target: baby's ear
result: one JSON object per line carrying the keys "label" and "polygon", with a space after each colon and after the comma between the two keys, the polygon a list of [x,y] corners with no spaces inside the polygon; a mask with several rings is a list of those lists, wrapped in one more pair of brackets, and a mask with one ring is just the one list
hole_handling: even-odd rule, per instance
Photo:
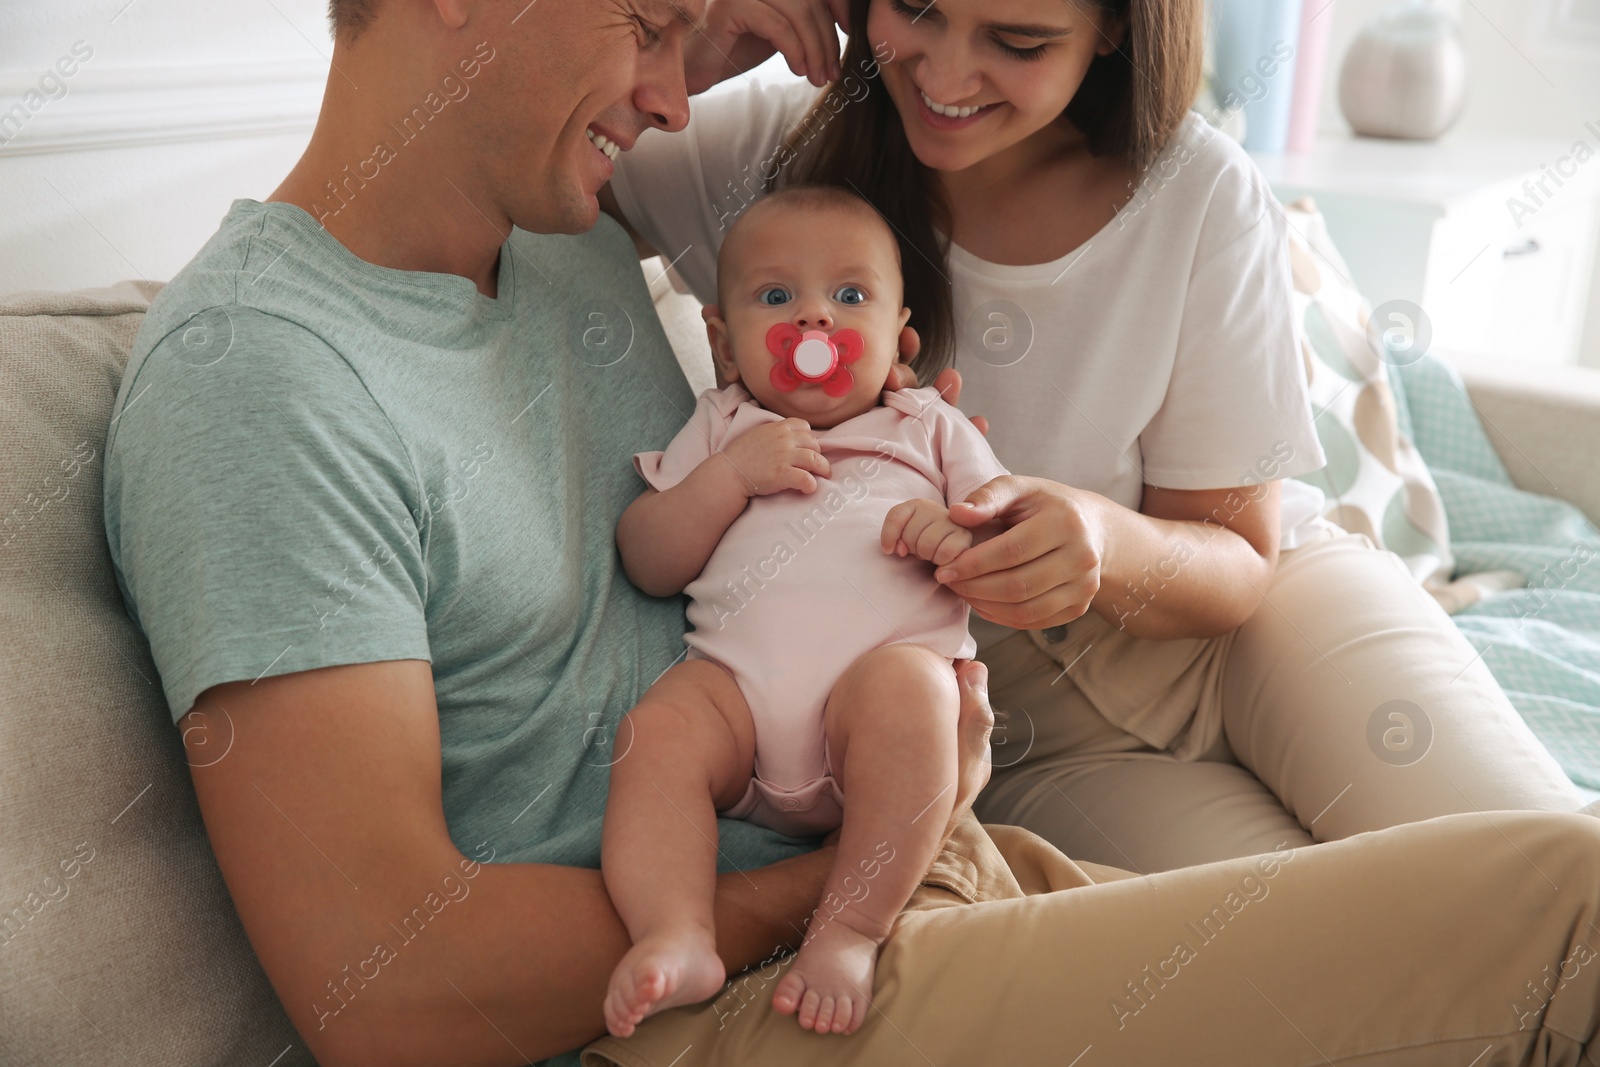
{"label": "baby's ear", "polygon": [[731,333],[726,322],[721,318],[719,305],[712,304],[702,307],[702,316],[707,328],[707,334],[719,385],[731,384],[740,380],[738,369],[732,353],[731,342]]}

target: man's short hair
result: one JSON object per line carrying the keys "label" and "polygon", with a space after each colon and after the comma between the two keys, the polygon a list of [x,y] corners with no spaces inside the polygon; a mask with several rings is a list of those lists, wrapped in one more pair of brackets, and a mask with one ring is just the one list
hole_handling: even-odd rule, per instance
{"label": "man's short hair", "polygon": [[377,6],[377,0],[329,0],[328,12],[330,25],[335,38],[349,41],[369,24],[375,13]]}

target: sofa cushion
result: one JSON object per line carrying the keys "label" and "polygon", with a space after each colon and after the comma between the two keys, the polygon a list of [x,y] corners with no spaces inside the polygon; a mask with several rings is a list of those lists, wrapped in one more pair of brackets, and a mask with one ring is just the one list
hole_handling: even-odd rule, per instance
{"label": "sofa cushion", "polygon": [[1600,528],[1600,478],[1594,474],[1595,457],[1600,457],[1600,369],[1574,365],[1552,366],[1450,352],[1446,361],[1460,373],[1477,416],[1516,487],[1532,493],[1561,497],[1584,511],[1591,522]]}
{"label": "sofa cushion", "polygon": [[1370,307],[1350,280],[1350,273],[1329,236],[1322,215],[1309,197],[1287,205],[1295,310],[1301,326],[1308,383],[1318,433],[1329,463],[1322,469],[1300,477],[1326,494],[1325,517],[1399,555],[1415,578],[1435,592],[1448,582],[1453,568],[1446,515],[1435,482],[1400,422],[1387,365],[1393,356],[1374,342]]}
{"label": "sofa cushion", "polygon": [[[0,1064],[159,1063],[179,1065],[308,1064],[312,1061],[279,1004],[247,941],[212,855],[192,790],[183,746],[172,724],[145,641],[124,610],[103,535],[100,462],[110,413],[128,351],[156,283],[124,283],[108,289],[66,293],[26,293],[0,298],[0,557],[0,615],[6,640],[0,659],[0,821],[0,974]],[[225,759],[228,738],[207,739],[206,759]]]}

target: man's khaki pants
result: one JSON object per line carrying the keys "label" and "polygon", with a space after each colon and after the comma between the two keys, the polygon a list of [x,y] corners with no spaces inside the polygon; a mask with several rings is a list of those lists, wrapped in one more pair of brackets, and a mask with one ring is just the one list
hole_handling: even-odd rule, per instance
{"label": "man's khaki pants", "polygon": [[968,1067],[972,1065],[1297,1067],[1321,1064],[1487,1066],[1600,1064],[1600,820],[1581,814],[1497,812],[1451,816],[1281,853],[1141,876],[1073,862],[1024,829],[964,821],[895,926],[880,955],[872,1010],[862,1029],[848,1036],[811,1034],[771,1008],[772,989],[789,960],[745,973],[709,1003],[654,1015],[628,1040],[605,1037],[584,1051],[585,1067],[616,1064],[626,1067],[832,1067]]}
{"label": "man's khaki pants", "polygon": [[851,1036],[809,1034],[771,1009],[771,992],[788,959],[739,975],[714,1001],[653,1016],[627,1041],[604,1037],[583,1054],[588,1067],[731,1065],[1187,1065],[1437,1064],[1471,1067],[1600,1063],[1600,819],[1570,812],[1581,800],[1505,700],[1470,646],[1390,555],[1355,535],[1324,539],[1283,554],[1266,604],[1240,629],[1207,641],[1145,642],[1088,615],[1049,642],[1018,635],[985,653],[998,714],[994,780],[976,807],[985,819],[1023,823],[1057,838],[1080,863],[1022,827],[964,820],[897,922],[880,956],[869,1020]]}

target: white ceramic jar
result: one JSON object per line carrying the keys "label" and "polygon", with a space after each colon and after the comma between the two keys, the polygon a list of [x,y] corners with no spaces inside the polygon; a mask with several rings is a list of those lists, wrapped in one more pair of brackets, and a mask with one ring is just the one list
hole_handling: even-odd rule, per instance
{"label": "white ceramic jar", "polygon": [[1460,118],[1466,99],[1467,63],[1454,16],[1430,0],[1404,0],[1374,15],[1363,27],[1346,54],[1340,73],[1339,98],[1343,114],[1357,135],[1431,141],[1444,133]]}

